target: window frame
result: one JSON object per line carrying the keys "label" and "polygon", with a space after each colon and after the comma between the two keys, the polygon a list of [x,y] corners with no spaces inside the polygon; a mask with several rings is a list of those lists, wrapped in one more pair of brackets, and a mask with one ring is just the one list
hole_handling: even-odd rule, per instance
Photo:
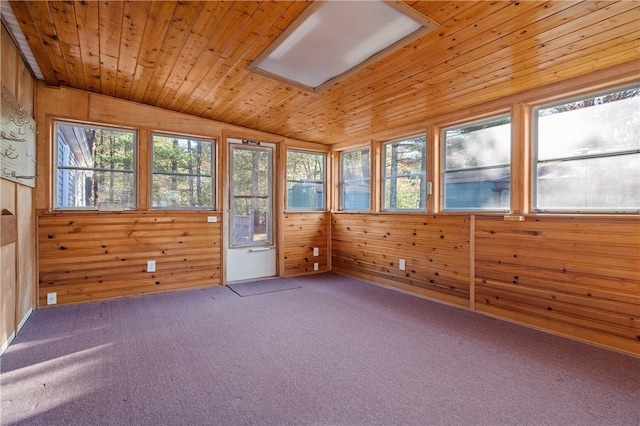
{"label": "window frame", "polygon": [[[51,203],[54,211],[100,211],[100,206],[62,206],[58,205],[59,172],[66,170],[101,172],[114,172],[128,174],[132,174],[132,192],[133,206],[129,208],[123,206],[124,211],[133,211],[138,210],[138,175],[139,171],[138,160],[138,155],[139,133],[137,129],[125,126],[121,126],[90,122],[83,122],[61,119],[52,119],[52,143],[53,147],[52,176],[52,194]],[[131,159],[132,169],[113,169],[93,167],[61,166],[58,164],[59,150],[59,135],[63,138],[66,146],[70,149],[69,144],[63,134],[59,132],[59,126],[66,126],[99,129],[127,133],[131,133],[133,137]]]}
{"label": "window frame", "polygon": [[[355,148],[339,151],[339,205],[339,211],[352,212],[368,212],[372,211],[372,182],[373,178],[372,173],[373,162],[372,155],[372,147],[368,145]],[[344,207],[344,189],[345,185],[344,174],[344,156],[347,154],[356,152],[358,151],[367,151],[369,155],[369,175],[367,179],[358,180],[363,182],[368,181],[369,192],[368,203],[368,207],[365,209],[348,209]],[[352,182],[358,182],[357,180]]]}
{"label": "window frame", "polygon": [[[426,211],[427,207],[428,192],[427,188],[428,186],[427,171],[428,167],[427,148],[427,135],[423,133],[384,142],[381,144],[380,167],[380,207],[382,212],[421,212]],[[391,144],[406,142],[410,140],[420,138],[424,139],[421,162],[425,168],[419,173],[414,173],[392,176],[386,174],[386,162],[387,158],[386,147]],[[386,208],[386,181],[392,179],[405,178],[422,177],[423,183],[421,190],[421,197],[420,206],[416,208],[410,208],[392,207]]]}
{"label": "window frame", "polygon": [[[478,119],[474,119],[467,121],[462,121],[456,124],[440,128],[440,165],[439,169],[440,179],[440,210],[443,212],[476,212],[484,214],[488,214],[492,213],[501,214],[509,213],[511,210],[511,199],[513,167],[513,127],[510,128],[509,137],[509,161],[506,163],[495,164],[482,166],[466,167],[451,169],[447,169],[446,132],[452,129],[471,127],[502,120],[509,119],[508,125],[513,126],[513,118],[511,112],[501,112]],[[509,169],[509,202],[505,208],[489,208],[467,207],[454,208],[446,206],[446,174],[451,173],[479,170],[498,170],[501,169]]]}
{"label": "window frame", "polygon": [[530,133],[531,137],[531,161],[530,180],[531,198],[530,203],[531,212],[537,214],[572,214],[576,215],[587,214],[619,214],[640,213],[640,208],[636,209],[620,209],[586,208],[575,209],[573,208],[547,208],[543,209],[537,207],[538,193],[538,165],[541,163],[574,161],[578,160],[599,159],[625,155],[640,154],[640,148],[635,149],[611,152],[607,152],[603,154],[588,154],[570,157],[556,157],[539,161],[539,133],[538,129],[539,115],[539,111],[563,105],[569,104],[628,90],[636,89],[640,90],[640,82],[619,86],[615,86],[605,89],[589,91],[577,96],[560,97],[550,102],[531,104],[529,118],[531,125]]}
{"label": "window frame", "polygon": [[[216,176],[217,175],[216,158],[217,140],[213,138],[209,138],[200,136],[194,136],[168,132],[158,131],[149,132],[150,158],[150,171],[149,194],[149,205],[151,210],[191,210],[216,211],[216,187],[217,183]],[[180,139],[199,142],[207,142],[211,143],[211,156],[210,160],[211,166],[211,174],[180,173],[160,172],[154,172],[154,154],[155,150],[154,137],[156,136]],[[153,194],[154,186],[154,175],[186,177],[211,177],[211,206],[168,206],[164,207],[160,206],[154,206]]]}
{"label": "window frame", "polygon": [[[296,148],[286,148],[285,175],[285,211],[301,212],[310,211],[308,212],[327,211],[327,206],[327,153],[319,151],[315,151]],[[322,157],[322,182],[314,181],[309,181],[289,180],[289,153],[292,152],[313,155],[318,155]],[[289,182],[304,183],[302,182],[321,183],[322,185],[322,189],[323,193],[321,206],[317,208],[299,207],[291,207],[289,204],[289,190],[288,186]]]}

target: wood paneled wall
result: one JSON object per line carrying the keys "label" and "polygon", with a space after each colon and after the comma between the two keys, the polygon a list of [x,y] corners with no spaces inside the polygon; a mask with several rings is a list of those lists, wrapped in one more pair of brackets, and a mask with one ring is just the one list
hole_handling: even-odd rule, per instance
{"label": "wood paneled wall", "polygon": [[[0,207],[12,213],[15,219],[12,231],[15,235],[15,242],[2,246],[0,264],[2,271],[2,280],[0,288],[0,303],[2,310],[0,317],[0,355],[26,320],[35,306],[36,268],[35,223],[33,208],[33,188],[0,178],[1,194]],[[34,92],[35,82],[14,43],[3,24],[1,28],[1,82],[30,116],[34,117]]]}
{"label": "wood paneled wall", "polygon": [[[332,215],[331,232],[332,269],[337,272],[361,278],[365,280],[413,292],[431,298],[459,306],[469,306],[470,270],[469,217],[461,215],[444,216],[438,215],[335,213]],[[399,270],[399,259],[405,259],[405,270]]]}
{"label": "wood paneled wall", "polygon": [[[221,283],[221,244],[220,221],[208,224],[207,219],[211,212],[163,212],[75,213],[42,214],[39,219],[39,263],[40,267],[39,306],[47,305],[47,292],[57,292],[58,304],[66,304],[217,284]],[[156,260],[156,272],[147,272],[147,260]]]}
{"label": "wood paneled wall", "polygon": [[[467,109],[454,110],[425,122],[417,127],[391,128],[366,140],[333,145],[334,171],[339,171],[339,152],[368,145],[372,153],[372,212],[333,212],[331,233],[332,267],[334,271],[455,305],[485,314],[640,357],[640,214],[533,213],[531,205],[532,187],[531,157],[532,145],[530,113],[533,106],[638,82],[638,73],[625,65],[591,73],[562,83],[540,86],[534,90],[510,93],[504,98]],[[449,126],[508,112],[512,113],[511,176],[510,209],[506,214],[446,212],[439,203],[442,176],[440,172],[441,148],[440,131]],[[380,212],[380,143],[418,133],[427,133],[427,180],[433,183],[433,194],[427,200],[427,213]],[[401,257],[407,261],[406,271],[400,271],[397,262]],[[334,206],[339,206],[339,191],[334,191]],[[441,223],[443,233],[433,232]],[[334,184],[340,180],[338,174],[334,173]]]}
{"label": "wood paneled wall", "polygon": [[[328,152],[328,146],[288,139],[226,124],[75,89],[53,88],[37,84],[37,120],[42,129],[38,136],[38,174],[37,199],[39,252],[39,306],[46,306],[46,293],[57,292],[57,304],[63,304],[130,296],[153,292],[207,285],[224,284],[224,233],[226,228],[223,197],[228,187],[224,145],[226,136],[272,141],[280,145],[282,153],[289,147]],[[138,133],[137,211],[122,212],[52,211],[52,125],[54,118],[135,128]],[[216,204],[216,211],[173,211],[151,210],[149,193],[150,177],[150,134],[155,131],[212,138],[217,141]],[[319,271],[328,270],[328,213],[310,213],[278,214],[278,226],[284,229],[278,252],[281,275],[295,275],[313,272],[313,263],[319,262]],[[278,182],[284,182],[284,154],[278,163]],[[157,273],[149,273],[145,271],[147,260],[157,260]],[[277,196],[277,212],[284,212],[284,198]],[[207,216],[217,216],[217,223],[207,223]],[[313,257],[312,247],[320,248],[319,257]]]}
{"label": "wood paneled wall", "polygon": [[476,221],[475,266],[475,306],[478,311],[578,338],[640,355],[640,217],[529,217],[523,222],[506,222],[496,217],[477,217]]}
{"label": "wood paneled wall", "polygon": [[[332,218],[332,268],[337,272],[471,309],[489,315],[605,347],[640,356],[640,216],[526,216],[523,222],[505,221],[502,216],[432,215],[333,213]],[[398,270],[399,258],[406,259],[406,271]]]}
{"label": "wood paneled wall", "polygon": [[[328,227],[329,213],[325,212],[303,212],[297,213],[287,212],[284,216],[284,276],[300,275],[314,272],[314,263],[318,263],[318,272],[324,272],[329,270],[329,243],[328,239],[329,233]],[[318,248],[318,256],[313,256],[313,248]]]}

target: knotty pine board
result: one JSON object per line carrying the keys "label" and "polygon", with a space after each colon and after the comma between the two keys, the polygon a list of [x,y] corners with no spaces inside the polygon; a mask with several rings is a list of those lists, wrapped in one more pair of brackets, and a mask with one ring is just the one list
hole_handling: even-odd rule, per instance
{"label": "knotty pine board", "polygon": [[[391,286],[457,305],[469,306],[469,217],[461,215],[455,216],[420,215],[414,214],[377,214],[337,213],[332,215],[331,241],[332,259],[332,268],[337,272],[362,278],[378,283]],[[405,270],[400,270],[398,263],[401,258],[405,260],[406,265]]]}
{"label": "knotty pine board", "polygon": [[[329,212],[287,212],[284,216],[284,276],[291,276],[314,272],[314,263],[318,263],[318,272],[329,270],[329,258],[328,253],[329,249],[328,232]],[[319,248],[319,256],[313,256],[313,247]]]}
{"label": "knotty pine board", "polygon": [[[106,299],[179,289],[221,284],[221,223],[208,223],[207,218],[212,212],[154,212],[69,212],[40,215],[38,231],[39,251],[39,306],[46,306],[46,292],[57,292],[58,304],[64,304]],[[156,272],[146,272],[147,260],[156,260]]]}
{"label": "knotty pine board", "polygon": [[500,218],[476,217],[475,277],[476,310],[601,345],[640,355],[640,217],[572,217],[527,217],[524,222],[505,222]]}

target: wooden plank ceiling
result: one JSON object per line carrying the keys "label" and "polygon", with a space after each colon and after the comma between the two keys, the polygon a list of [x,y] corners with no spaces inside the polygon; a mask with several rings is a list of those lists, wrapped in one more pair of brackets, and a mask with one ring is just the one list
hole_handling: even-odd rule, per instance
{"label": "wooden plank ceiling", "polygon": [[411,6],[441,25],[438,30],[319,93],[310,93],[247,71],[247,67],[310,3],[297,1],[152,1],[10,1],[48,84],[68,86],[303,140],[332,143],[365,138],[385,130],[410,125],[441,114],[497,99],[506,95],[639,59],[640,1],[476,1],[406,1]]}

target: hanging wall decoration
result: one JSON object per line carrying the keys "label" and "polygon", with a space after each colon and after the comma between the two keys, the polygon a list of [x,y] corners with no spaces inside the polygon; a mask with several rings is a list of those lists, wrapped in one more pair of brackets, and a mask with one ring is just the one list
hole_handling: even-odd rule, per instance
{"label": "hanging wall decoration", "polygon": [[35,188],[36,180],[36,127],[35,120],[27,114],[24,109],[4,86],[1,87],[1,95],[0,138],[0,177],[9,180]]}

